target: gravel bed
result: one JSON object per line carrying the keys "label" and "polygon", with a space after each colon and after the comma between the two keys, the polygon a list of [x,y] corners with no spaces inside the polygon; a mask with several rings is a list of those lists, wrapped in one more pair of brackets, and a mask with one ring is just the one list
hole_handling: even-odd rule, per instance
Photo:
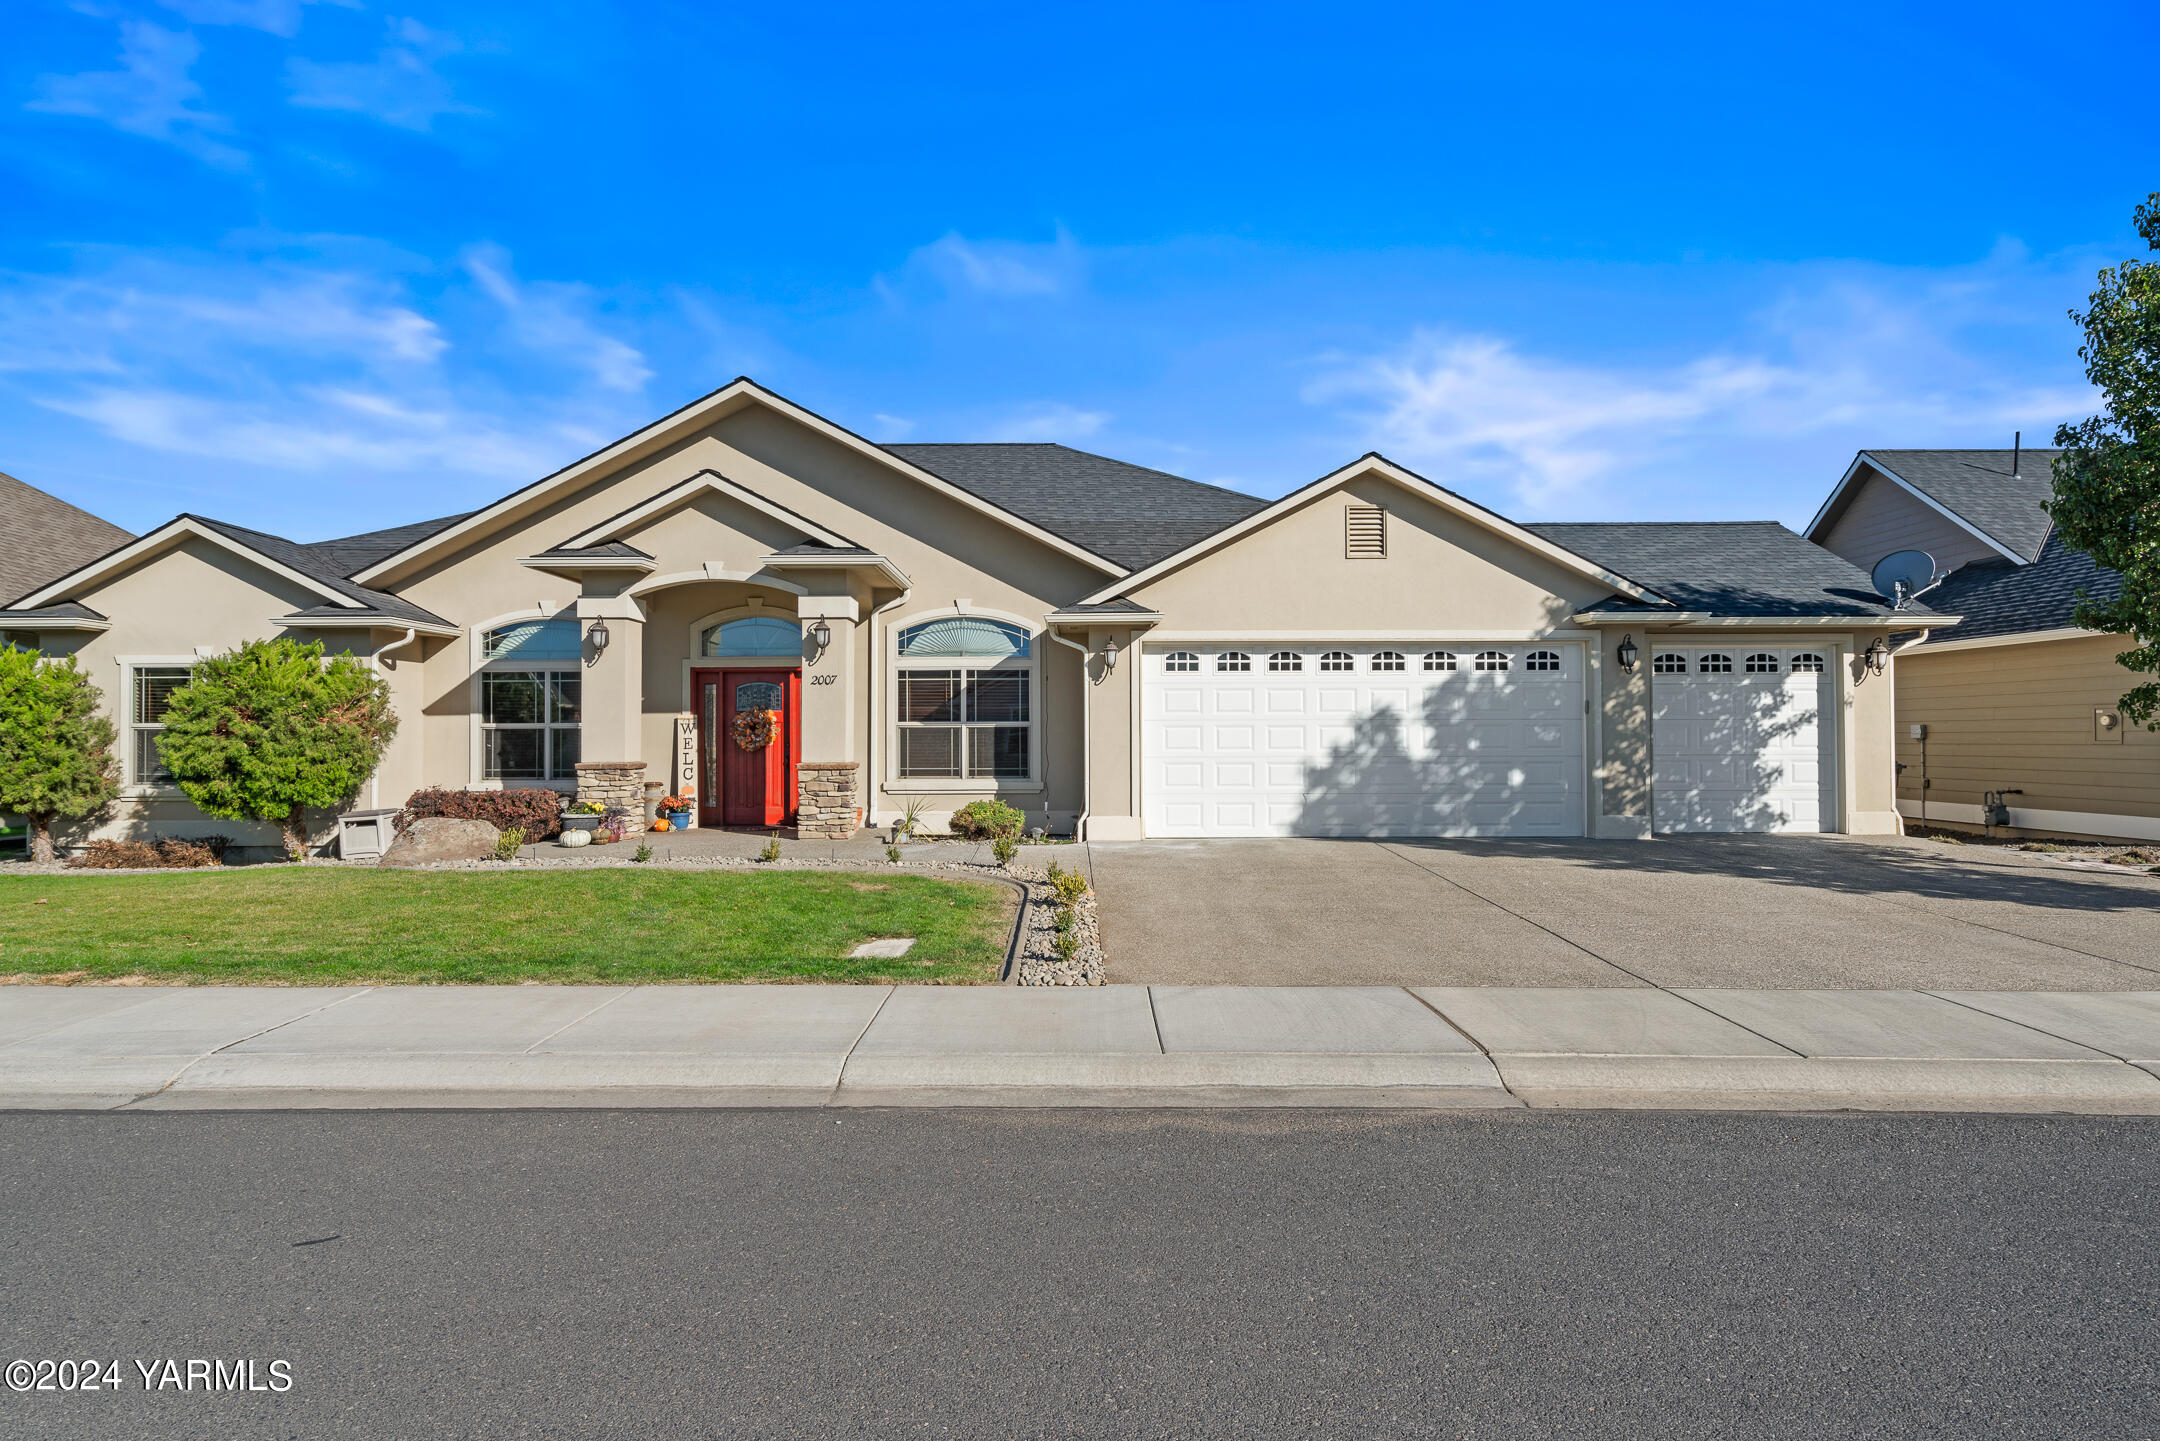
{"label": "gravel bed", "polygon": [[1095,894],[1090,889],[1072,907],[1074,933],[1078,936],[1078,947],[1071,961],[1059,957],[1056,947],[1058,913],[1065,908],[1047,881],[1047,870],[1017,864],[1006,871],[1029,886],[1030,898],[1026,933],[1022,938],[1015,979],[1020,986],[1099,986],[1106,983],[1106,962],[1101,943]]}

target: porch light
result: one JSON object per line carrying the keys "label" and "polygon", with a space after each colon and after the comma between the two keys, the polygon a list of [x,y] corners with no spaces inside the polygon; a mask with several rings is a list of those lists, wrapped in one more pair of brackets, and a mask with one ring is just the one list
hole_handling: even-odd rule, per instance
{"label": "porch light", "polygon": [[832,633],[828,622],[821,618],[816,620],[811,629],[810,636],[817,650],[821,653],[830,645]]}
{"label": "porch light", "polygon": [[1616,651],[1616,658],[1623,672],[1631,673],[1635,670],[1640,653],[1630,634],[1624,636]]}
{"label": "porch light", "polygon": [[1106,673],[1114,671],[1119,656],[1119,647],[1114,638],[1106,641],[1103,653],[1103,660]]}
{"label": "porch light", "polygon": [[604,619],[596,619],[588,632],[588,638],[596,653],[605,651],[611,639]]}
{"label": "porch light", "polygon": [[1879,676],[1884,673],[1889,650],[1885,637],[1877,635],[1872,641],[1864,654],[1864,660],[1867,667],[1872,673]]}

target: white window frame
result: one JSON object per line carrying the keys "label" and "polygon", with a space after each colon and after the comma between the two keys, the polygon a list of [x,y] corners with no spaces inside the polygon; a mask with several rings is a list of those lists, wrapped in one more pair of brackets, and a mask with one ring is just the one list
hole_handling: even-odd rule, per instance
{"label": "white window frame", "polygon": [[1195,652],[1187,650],[1177,650],[1163,654],[1163,672],[1178,674],[1198,673],[1201,669],[1200,656]]}
{"label": "white window frame", "polygon": [[1215,657],[1214,671],[1218,673],[1246,674],[1252,671],[1252,658],[1250,653],[1236,650],[1220,651]]}
{"label": "white window frame", "polygon": [[1354,672],[1356,668],[1355,656],[1350,652],[1338,650],[1330,650],[1318,656],[1317,669],[1322,672],[1333,673],[1341,673]]}
{"label": "white window frame", "polygon": [[1269,654],[1266,659],[1266,669],[1268,673],[1286,674],[1291,673],[1303,673],[1303,653],[1295,651],[1277,651]]}
{"label": "white window frame", "polygon": [[1372,654],[1369,661],[1369,669],[1376,673],[1407,673],[1407,658],[1403,652],[1388,650],[1381,650]]}
{"label": "white window frame", "polygon": [[[1043,650],[1050,643],[1046,628],[1024,616],[970,605],[914,613],[886,624],[884,644],[885,692],[889,702],[879,784],[884,791],[903,794],[1036,794],[1043,790],[1045,716],[1047,711]],[[974,672],[1019,673],[1027,676],[1029,769],[1025,777],[963,775],[955,777],[902,777],[900,730],[914,726],[901,720],[901,674],[911,669]],[[1028,636],[1029,653],[1026,659],[1004,659],[985,664],[985,657],[912,656],[903,659],[900,654],[901,637],[911,628],[940,619],[969,619],[989,621],[1013,627]],[[1005,723],[961,722],[924,723],[940,727],[957,725],[962,731]],[[967,746],[963,735],[961,762],[963,772],[968,766]]]}
{"label": "white window frame", "polygon": [[[469,789],[489,790],[518,789],[545,789],[574,794],[577,788],[574,764],[565,778],[492,778],[487,775],[485,701],[485,675],[489,672],[548,672],[575,671],[580,681],[580,739],[582,743],[582,710],[590,703],[582,688],[591,668],[582,660],[522,660],[512,657],[484,661],[486,635],[496,630],[527,622],[567,621],[584,630],[573,606],[559,607],[542,604],[469,626],[466,643],[471,664],[469,680]],[[549,731],[561,728],[549,722],[510,727]],[[544,742],[544,749],[551,752],[552,739]]]}
{"label": "white window frame", "polygon": [[114,658],[119,674],[119,703],[116,707],[123,751],[121,758],[122,796],[133,798],[159,798],[183,794],[172,780],[145,780],[136,773],[136,737],[137,733],[135,671],[146,668],[192,668],[211,651],[206,650],[185,655],[122,655]]}

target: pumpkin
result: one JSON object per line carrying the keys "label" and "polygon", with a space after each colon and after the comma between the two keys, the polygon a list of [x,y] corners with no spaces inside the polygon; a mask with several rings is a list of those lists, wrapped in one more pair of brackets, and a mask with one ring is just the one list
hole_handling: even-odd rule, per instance
{"label": "pumpkin", "polygon": [[664,832],[671,829],[671,823],[664,815],[656,820],[651,829],[656,832]]}
{"label": "pumpkin", "polygon": [[558,844],[564,847],[574,848],[590,845],[593,836],[589,831],[572,829],[563,831],[558,838]]}

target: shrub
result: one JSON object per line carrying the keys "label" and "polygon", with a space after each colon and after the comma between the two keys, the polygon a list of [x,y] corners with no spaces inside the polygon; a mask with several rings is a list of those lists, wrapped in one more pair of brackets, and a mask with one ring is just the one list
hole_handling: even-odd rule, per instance
{"label": "shrub", "polygon": [[972,840],[1017,838],[1026,818],[1022,812],[1001,802],[990,800],[981,800],[967,804],[953,813],[951,829],[955,835]]}
{"label": "shrub", "polygon": [[2020,849],[2026,852],[2051,853],[2061,853],[2067,851],[2068,847],[2060,844],[2045,842],[2029,842],[2022,845]]}
{"label": "shrub", "polygon": [[778,862],[781,858],[781,846],[778,838],[774,837],[769,839],[758,858],[760,862],[767,863]]}
{"label": "shrub", "polygon": [[992,852],[999,865],[1009,865],[1017,854],[1018,846],[1017,842],[1011,838],[1001,836],[992,842]]}
{"label": "shrub", "polygon": [[896,864],[900,862],[902,853],[900,848],[896,845],[887,845],[886,850],[886,855],[889,862]]}
{"label": "shrub", "polygon": [[1064,870],[1053,860],[1049,865],[1047,877],[1059,901],[1068,907],[1073,905],[1090,890],[1086,877],[1076,870]]}
{"label": "shrub", "polygon": [[1061,961],[1071,962],[1077,958],[1079,947],[1079,937],[1075,931],[1069,929],[1058,932],[1055,936],[1053,943],[1055,952]]}
{"label": "shrub", "polygon": [[648,844],[641,843],[632,855],[631,860],[635,863],[645,863],[650,861],[654,853],[653,848]]}
{"label": "shrub", "polygon": [[34,652],[0,647],[0,808],[21,814],[28,824],[32,860],[53,860],[52,826],[57,819],[77,819],[97,814],[118,795],[118,765],[114,755],[115,729],[111,721],[97,712],[102,695],[72,655],[63,661],[47,661]]}
{"label": "shrub", "polygon": [[69,862],[70,867],[96,869],[207,868],[221,865],[226,841],[225,837],[210,837],[199,840],[165,838],[152,842],[100,839],[91,842]]}
{"label": "shrub", "polygon": [[174,692],[155,744],[181,790],[202,812],[222,818],[272,820],[283,830],[286,851],[297,861],[309,860],[308,809],[335,806],[352,797],[375,770],[398,728],[386,680],[350,653],[326,658],[322,644],[279,639],[251,642],[230,653],[196,661],[187,684]]}
{"label": "shrub", "polygon": [[1071,931],[1075,924],[1075,914],[1070,907],[1061,907],[1054,913],[1053,927],[1057,932],[1062,933]]}
{"label": "shrub", "polygon": [[519,828],[514,826],[500,831],[493,849],[493,858],[503,861],[514,860],[525,842],[524,832]]}
{"label": "shrub", "polygon": [[500,830],[517,829],[534,842],[553,838],[561,831],[562,797],[555,791],[536,788],[493,791],[431,788],[414,791],[396,819],[400,831],[418,819],[445,818],[480,820],[494,825]]}

